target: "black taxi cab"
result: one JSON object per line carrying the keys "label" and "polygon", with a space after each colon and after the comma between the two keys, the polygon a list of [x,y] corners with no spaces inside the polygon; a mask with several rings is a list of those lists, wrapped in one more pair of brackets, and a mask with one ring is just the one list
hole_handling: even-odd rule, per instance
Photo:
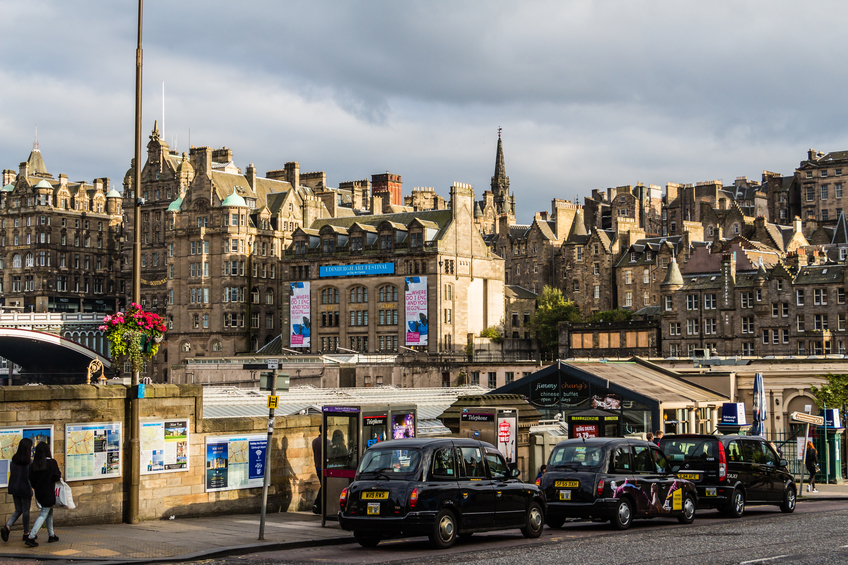
{"label": "black taxi cab", "polygon": [[552,528],[560,528],[568,517],[610,522],[617,529],[627,529],[635,518],[677,517],[681,523],[688,524],[694,520],[698,499],[696,488],[690,481],[677,477],[657,445],[643,440],[623,438],[566,439],[555,446],[547,464],[547,472],[541,477],[540,485],[547,499],[546,522]]}
{"label": "black taxi cab", "polygon": [[426,535],[434,547],[444,549],[452,546],[458,536],[470,535],[475,532],[517,528],[528,538],[540,537],[544,524],[545,501],[538,486],[518,481],[519,471],[508,466],[500,452],[492,445],[478,440],[451,438],[425,439],[418,438],[386,441],[373,445],[364,454],[353,483],[341,492],[339,522],[343,530],[352,531],[358,543],[366,548],[376,546],[383,539],[392,537]]}

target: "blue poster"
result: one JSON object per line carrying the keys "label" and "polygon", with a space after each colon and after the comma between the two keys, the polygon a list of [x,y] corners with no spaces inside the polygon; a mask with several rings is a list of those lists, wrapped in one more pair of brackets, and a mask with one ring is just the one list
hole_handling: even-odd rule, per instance
{"label": "blue poster", "polygon": [[390,263],[364,264],[336,265],[320,266],[319,271],[319,277],[325,277],[356,276],[385,274],[395,274],[395,263]]}
{"label": "blue poster", "polygon": [[250,451],[249,468],[249,479],[263,479],[264,477],[266,456],[267,439],[263,440],[254,440],[249,442]]}

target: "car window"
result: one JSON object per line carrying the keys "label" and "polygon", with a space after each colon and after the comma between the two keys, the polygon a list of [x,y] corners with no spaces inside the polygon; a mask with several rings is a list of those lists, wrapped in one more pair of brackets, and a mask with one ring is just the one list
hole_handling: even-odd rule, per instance
{"label": "car window", "polygon": [[759,464],[765,464],[765,455],[761,447],[761,442],[753,440],[741,440],[743,451],[743,455],[746,461],[750,461]]}
{"label": "car window", "polygon": [[390,472],[395,473],[411,473],[415,472],[418,466],[420,458],[420,454],[418,449],[375,449],[372,447],[366,451],[359,468],[359,474],[383,472],[384,473]]}
{"label": "car window", "polygon": [[739,442],[734,440],[729,442],[726,450],[727,452],[727,459],[732,462],[740,462],[745,460]]}
{"label": "car window", "polygon": [[650,448],[651,454],[651,459],[653,463],[654,467],[653,472],[662,473],[666,473],[668,469],[668,464],[666,459],[663,453],[657,448],[652,447]]}
{"label": "car window", "polygon": [[454,460],[453,449],[449,447],[446,447],[435,450],[433,457],[433,466],[432,475],[435,478],[450,479],[456,479],[455,464]]}
{"label": "car window", "polygon": [[490,450],[486,450],[486,458],[489,468],[490,474],[492,479],[499,480],[508,478],[509,474],[509,470],[503,458],[499,452]]}
{"label": "car window", "polygon": [[764,463],[771,466],[779,466],[779,458],[778,456],[771,447],[771,446],[764,442],[761,442],[761,448],[763,453]]}
{"label": "car window", "polygon": [[646,446],[633,446],[634,458],[634,471],[641,473],[652,473],[656,471],[652,460],[649,448]]}
{"label": "car window", "polygon": [[633,472],[633,467],[631,451],[629,446],[621,446],[615,449],[611,467],[612,472],[625,473]]}
{"label": "car window", "polygon": [[573,445],[556,446],[549,459],[548,466],[583,467],[599,467],[603,461],[604,447],[600,446]]}
{"label": "car window", "polygon": [[717,440],[713,438],[671,438],[662,440],[661,447],[668,460],[674,463],[685,462],[698,462],[715,461],[717,452]]}
{"label": "car window", "polygon": [[473,479],[481,479],[486,478],[486,472],[484,467],[482,450],[477,447],[462,447],[458,448],[460,456],[460,464],[463,469],[460,475],[462,478]]}

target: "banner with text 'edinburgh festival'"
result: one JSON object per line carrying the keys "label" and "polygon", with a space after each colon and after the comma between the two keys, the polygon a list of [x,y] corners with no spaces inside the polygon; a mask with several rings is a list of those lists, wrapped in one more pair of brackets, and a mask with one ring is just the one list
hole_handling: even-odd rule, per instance
{"label": "banner with text 'edinburgh festival'", "polygon": [[423,276],[405,277],[405,289],[406,337],[405,341],[407,346],[422,346],[428,344],[428,332],[429,322],[428,317],[427,284],[427,277]]}

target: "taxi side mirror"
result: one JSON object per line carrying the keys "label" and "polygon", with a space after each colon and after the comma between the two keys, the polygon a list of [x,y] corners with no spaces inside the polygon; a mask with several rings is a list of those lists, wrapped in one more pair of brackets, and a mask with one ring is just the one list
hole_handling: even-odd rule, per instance
{"label": "taxi side mirror", "polygon": [[675,466],[671,468],[672,473],[677,473],[679,471],[680,467],[681,466]]}
{"label": "taxi side mirror", "polygon": [[513,478],[518,478],[521,472],[520,469],[516,468],[512,468],[510,471],[510,477]]}
{"label": "taxi side mirror", "polygon": [[780,459],[779,462],[779,466],[782,467],[787,467],[788,465],[788,461],[785,459]]}

